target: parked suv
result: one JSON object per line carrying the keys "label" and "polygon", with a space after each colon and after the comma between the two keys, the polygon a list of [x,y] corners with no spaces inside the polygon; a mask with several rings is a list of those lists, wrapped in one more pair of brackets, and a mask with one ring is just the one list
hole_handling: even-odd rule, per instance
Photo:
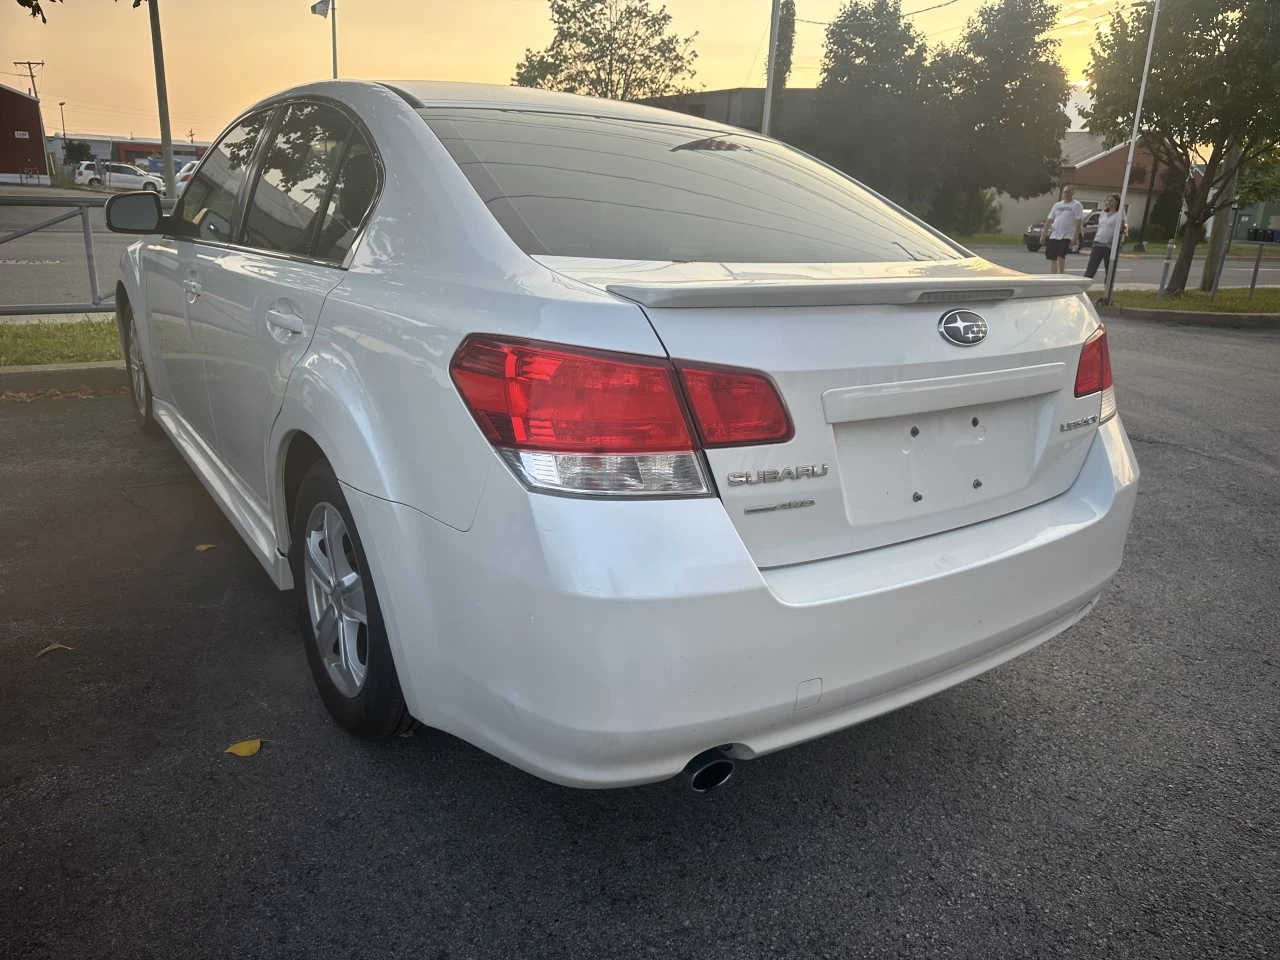
{"label": "parked suv", "polygon": [[164,187],[162,178],[155,174],[147,172],[131,164],[105,161],[83,161],[76,166],[74,173],[74,183],[95,187],[104,186],[110,189],[126,191],[145,190],[163,193]]}
{"label": "parked suv", "polygon": [[1020,274],[980,259],[833,169],[757,133],[651,107],[522,88],[470,84],[334,82],[310,84],[267,99],[242,114],[207,152],[168,217],[154,193],[115,195],[105,207],[110,229],[143,235],[123,253],[115,302],[139,427],[171,438],[279,589],[295,589],[299,631],[318,691],[336,722],[362,738],[390,738],[420,720],[557,783],[596,788],[658,781],[684,770],[695,790],[718,786],[738,762],[841,729],[936,693],[1033,649],[1086,616],[1120,564],[1139,476],[1117,409],[1106,335],[1080,276]]}

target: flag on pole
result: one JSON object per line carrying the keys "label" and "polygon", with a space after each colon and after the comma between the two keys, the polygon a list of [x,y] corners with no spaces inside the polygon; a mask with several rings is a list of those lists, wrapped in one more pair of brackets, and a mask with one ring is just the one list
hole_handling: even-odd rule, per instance
{"label": "flag on pole", "polygon": [[327,18],[330,6],[330,0],[319,0],[314,3],[310,6],[311,13]]}

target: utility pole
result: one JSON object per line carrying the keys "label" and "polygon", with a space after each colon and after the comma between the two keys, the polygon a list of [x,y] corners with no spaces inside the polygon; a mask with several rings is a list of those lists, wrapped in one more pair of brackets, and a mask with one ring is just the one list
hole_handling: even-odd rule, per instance
{"label": "utility pole", "polygon": [[32,95],[38,102],[39,98],[34,71],[37,66],[43,68],[45,62],[41,61],[36,62],[32,61],[12,61],[16,67],[25,67],[29,74],[31,85]]}
{"label": "utility pole", "polygon": [[65,113],[65,101],[59,101],[62,132],[62,137],[64,144],[64,151],[65,149],[66,134]]}
{"label": "utility pole", "polygon": [[770,133],[772,106],[777,79],[778,56],[777,51],[781,9],[781,0],[772,0],[769,52],[767,67],[767,78],[762,117],[761,131],[766,137]]}
{"label": "utility pole", "polygon": [[331,21],[332,70],[332,78],[336,80],[338,77],[338,60],[336,30],[336,0],[331,0],[330,6],[332,14]]}
{"label": "utility pole", "polygon": [[[1119,211],[1122,225],[1125,221],[1127,195],[1134,159],[1135,150],[1140,130],[1142,110],[1150,69],[1160,5],[1160,0],[1155,0],[1152,15],[1145,61],[1138,96],[1122,186]],[[1107,271],[1104,298],[1103,302],[1109,306],[1112,301],[1112,295],[1115,278],[1118,271],[1120,254],[1123,244],[1123,230],[1118,230],[1115,236],[1110,267]]]}
{"label": "utility pole", "polygon": [[175,196],[173,153],[168,101],[158,4],[159,0],[149,0],[148,5],[152,40],[162,146],[162,159],[165,188],[167,197]]}

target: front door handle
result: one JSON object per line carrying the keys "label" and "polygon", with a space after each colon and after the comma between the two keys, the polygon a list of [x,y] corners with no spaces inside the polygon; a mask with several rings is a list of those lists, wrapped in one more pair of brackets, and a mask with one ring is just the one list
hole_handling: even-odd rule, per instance
{"label": "front door handle", "polygon": [[270,325],[294,334],[301,334],[304,328],[303,319],[287,307],[281,306],[273,306],[266,312],[266,321]]}
{"label": "front door handle", "polygon": [[187,279],[183,281],[184,291],[186,291],[188,302],[193,303],[202,293],[202,285],[198,280],[192,279]]}

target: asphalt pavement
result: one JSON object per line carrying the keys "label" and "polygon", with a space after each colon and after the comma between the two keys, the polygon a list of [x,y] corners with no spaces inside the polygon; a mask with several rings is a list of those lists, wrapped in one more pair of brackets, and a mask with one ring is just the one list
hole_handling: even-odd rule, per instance
{"label": "asphalt pavement", "polygon": [[[412,737],[370,747],[337,730],[315,694],[287,594],[278,593],[168,442],[137,434],[124,396],[0,404],[0,958],[563,958],[955,957],[1275,958],[1280,940],[1280,590],[1280,452],[1274,411],[1280,408],[1280,334],[1114,321],[1110,326],[1120,408],[1144,471],[1126,562],[1094,613],[1063,637],[981,678],[860,727],[744,764],[725,789],[698,798],[676,781],[614,792],[580,792],[539,781],[450,736],[419,728]],[[260,754],[243,760],[222,752],[232,741],[266,738]]]}

